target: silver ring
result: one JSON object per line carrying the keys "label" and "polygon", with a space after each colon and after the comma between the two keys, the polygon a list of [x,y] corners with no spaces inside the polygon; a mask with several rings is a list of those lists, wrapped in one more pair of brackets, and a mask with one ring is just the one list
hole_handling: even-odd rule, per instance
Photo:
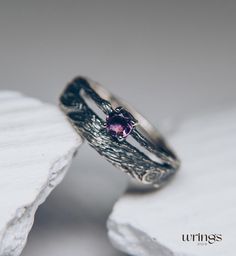
{"label": "silver ring", "polygon": [[[114,165],[137,180],[145,184],[150,184],[155,187],[162,185],[179,169],[180,161],[157,130],[140,114],[125,102],[119,99],[106,90],[99,84],[87,78],[81,77],[77,77],[71,82],[66,87],[60,98],[60,107],[67,116],[69,120],[77,132],[101,155]],[[100,109],[105,115],[104,120],[88,105],[88,100],[92,100]]]}

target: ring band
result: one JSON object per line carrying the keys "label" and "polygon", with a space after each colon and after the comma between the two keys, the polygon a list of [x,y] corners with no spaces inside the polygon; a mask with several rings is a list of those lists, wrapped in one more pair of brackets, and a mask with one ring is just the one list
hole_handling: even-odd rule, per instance
{"label": "ring band", "polygon": [[[160,134],[145,118],[126,103],[117,98],[97,83],[87,78],[81,77],[77,77],[71,82],[66,87],[60,98],[60,107],[67,116],[69,120],[79,134],[86,139],[91,146],[101,155],[105,157],[111,163],[142,183],[146,184],[150,184],[157,187],[164,184],[179,168],[180,162],[175,154],[169,147],[164,139]],[[103,112],[106,116],[106,121],[99,117],[86,102],[88,99],[92,100]],[[146,152],[141,151],[135,144],[127,141],[132,137]]]}

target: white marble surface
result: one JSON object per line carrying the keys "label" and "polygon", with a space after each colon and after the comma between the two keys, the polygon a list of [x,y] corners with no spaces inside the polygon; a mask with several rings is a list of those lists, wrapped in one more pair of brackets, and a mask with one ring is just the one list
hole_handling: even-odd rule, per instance
{"label": "white marble surface", "polygon": [[[182,167],[171,183],[162,189],[153,193],[141,195],[124,195],[115,205],[108,222],[109,236],[113,244],[119,249],[132,255],[139,256],[170,256],[174,255],[183,256],[234,256],[236,249],[235,243],[236,231],[236,188],[235,184],[236,178],[236,107],[193,118],[182,123],[170,139],[171,143],[177,151],[182,161]],[[199,234],[222,234],[222,241],[217,241],[212,244],[195,241],[182,242],[182,234]]]}
{"label": "white marble surface", "polygon": [[61,112],[54,106],[42,103],[38,100],[24,96],[17,92],[3,91],[0,94],[0,195],[0,256],[15,256],[20,254],[26,242],[27,236],[33,224],[34,215],[38,207],[61,180],[64,176],[73,156],[82,142],[80,137],[76,134]]}

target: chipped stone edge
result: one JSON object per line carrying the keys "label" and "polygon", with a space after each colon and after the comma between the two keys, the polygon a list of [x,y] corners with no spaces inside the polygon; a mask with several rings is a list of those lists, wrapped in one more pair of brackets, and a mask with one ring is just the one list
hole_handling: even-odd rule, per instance
{"label": "chipped stone edge", "polygon": [[67,154],[55,161],[52,165],[49,172],[47,181],[44,186],[39,193],[35,200],[30,204],[23,207],[17,208],[14,218],[9,221],[6,225],[5,229],[1,235],[2,238],[0,242],[0,255],[4,256],[8,256],[12,255],[16,256],[20,254],[26,244],[28,235],[33,225],[35,212],[38,208],[46,199],[51,192],[63,179],[71,163],[73,157],[77,151],[79,146],[81,142],[78,141],[73,148],[68,151]]}
{"label": "chipped stone edge", "polygon": [[107,222],[108,236],[113,246],[117,249],[126,253],[130,255],[139,256],[155,256],[159,255],[164,256],[195,256],[189,254],[187,255],[183,253],[178,252],[174,252],[169,249],[160,243],[155,239],[151,237],[143,231],[135,227],[129,223],[117,223],[113,218],[111,214]]}

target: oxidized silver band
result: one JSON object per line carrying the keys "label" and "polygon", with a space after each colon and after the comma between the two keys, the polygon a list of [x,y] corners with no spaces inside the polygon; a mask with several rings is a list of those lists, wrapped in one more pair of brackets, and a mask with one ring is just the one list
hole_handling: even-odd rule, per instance
{"label": "oxidized silver band", "polygon": [[[179,160],[156,129],[140,114],[131,107],[111,94],[97,83],[83,77],[78,77],[68,84],[60,98],[60,106],[78,133],[84,137],[93,148],[101,155],[114,165],[133,177],[145,184],[151,184],[156,187],[160,186],[168,180],[177,170],[180,164]],[[94,101],[99,108],[106,114],[106,122],[94,112],[85,101],[87,99]],[[143,152],[134,145],[125,139],[129,135],[141,145],[147,153]],[[152,156],[156,157],[155,161]]]}

